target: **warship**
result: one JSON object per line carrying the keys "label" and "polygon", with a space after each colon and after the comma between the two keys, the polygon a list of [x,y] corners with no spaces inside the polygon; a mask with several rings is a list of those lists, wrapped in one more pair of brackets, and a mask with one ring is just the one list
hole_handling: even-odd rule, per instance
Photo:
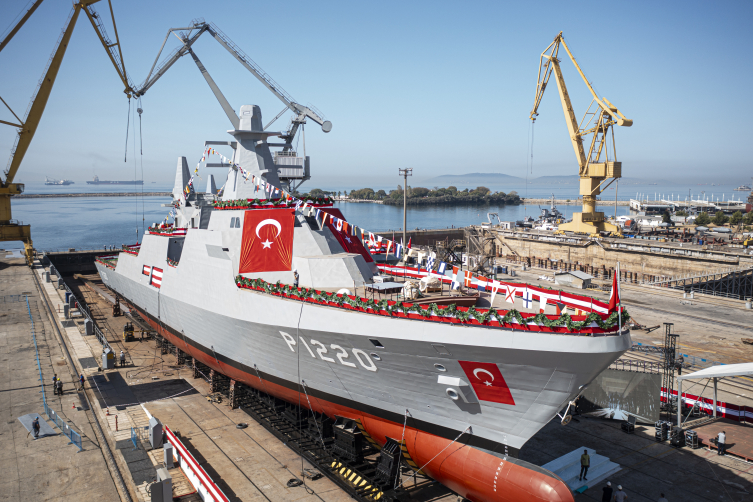
{"label": "warship", "polygon": [[[391,440],[400,442],[404,461],[467,499],[477,501],[573,501],[572,492],[557,475],[517,457],[525,442],[569,405],[590,382],[631,346],[630,334],[603,302],[547,289],[506,287],[509,311],[449,305],[423,307],[386,298],[366,299],[357,294],[359,288],[382,281],[386,275],[406,275],[405,263],[377,265],[352,226],[328,200],[296,200],[274,187],[281,187],[281,165],[272,153],[267,139],[282,134],[264,130],[259,106],[243,105],[230,141],[205,142],[234,149],[222,190],[217,190],[212,176],[208,176],[206,193],[195,190],[185,156],[178,159],[174,189],[175,223],[152,226],[139,244],[125,247],[119,254],[98,259],[96,266],[104,284],[126,300],[160,335],[196,360],[240,383],[328,416],[356,420],[364,435],[379,448]],[[408,276],[419,277],[434,273],[413,268]],[[473,287],[490,290],[481,278],[474,278]],[[559,309],[574,308],[572,318]],[[560,415],[564,424],[570,418],[566,411]],[[557,314],[550,310],[557,301]]]}

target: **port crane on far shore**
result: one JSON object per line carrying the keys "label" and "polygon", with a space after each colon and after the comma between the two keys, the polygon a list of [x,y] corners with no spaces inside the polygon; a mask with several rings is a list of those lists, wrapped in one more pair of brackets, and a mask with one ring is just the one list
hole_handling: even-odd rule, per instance
{"label": "port crane on far shore", "polygon": [[[91,6],[101,0],[79,0],[73,4],[72,10],[42,77],[33,95],[23,121],[0,96],[0,100],[16,119],[18,123],[0,120],[0,123],[18,128],[18,133],[4,175],[4,179],[0,178],[0,241],[24,241],[26,262],[31,266],[34,253],[30,225],[24,225],[12,218],[11,197],[20,194],[24,191],[24,185],[13,181],[35,134],[56,79],[61,64],[80,13],[84,12],[90,21],[125,87],[124,92],[128,97],[138,96],[126,72],[112,6],[108,0],[116,41],[112,43],[107,34],[99,14]],[[0,43],[1,52],[44,0],[36,0]]]}
{"label": "port crane on far shore", "polygon": [[[621,177],[621,162],[616,160],[616,150],[613,125],[629,127],[634,123],[628,119],[610,102],[605,97],[599,98],[572,54],[560,32],[553,41],[541,54],[535,100],[530,116],[531,120],[535,122],[543,95],[550,78],[554,73],[569,133],[579,166],[580,184],[580,194],[583,199],[582,212],[573,214],[573,222],[560,224],[558,232],[570,231],[598,236],[603,232],[620,235],[620,228],[604,220],[604,213],[595,211],[597,196],[613,182]],[[580,123],[577,120],[562,74],[558,57],[560,46],[564,48],[587,87],[593,98]],[[588,153],[584,150],[583,137],[592,135],[591,142]],[[612,179],[607,185],[602,186],[607,179]]]}

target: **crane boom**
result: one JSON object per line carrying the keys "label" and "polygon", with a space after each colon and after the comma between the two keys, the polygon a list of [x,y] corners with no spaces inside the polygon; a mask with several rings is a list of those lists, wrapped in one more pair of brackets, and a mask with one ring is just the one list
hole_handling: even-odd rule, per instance
{"label": "crane boom", "polygon": [[[13,183],[16,174],[31,143],[40,122],[59,70],[81,11],[84,10],[109,56],[125,87],[125,92],[129,98],[134,95],[133,88],[126,72],[114,17],[112,10],[111,0],[107,0],[111,11],[116,40],[113,44],[108,37],[99,16],[91,5],[101,0],[78,0],[74,4],[43,75],[35,90],[23,121],[18,117],[4,100],[0,99],[19,122],[18,124],[0,120],[0,123],[13,126],[19,129],[7,166],[4,180],[0,178],[0,241],[19,240],[24,242],[27,262],[32,265],[34,251],[29,225],[22,225],[12,219],[11,196],[23,193],[24,184]],[[37,0],[0,43],[0,51],[4,48],[43,1]],[[113,51],[113,47],[117,47],[118,52]]]}
{"label": "crane boom", "polygon": [[[554,74],[569,134],[579,167],[580,185],[580,194],[583,199],[583,213],[574,213],[572,222],[560,225],[559,231],[569,230],[596,235],[604,231],[619,233],[619,228],[604,221],[604,214],[595,211],[597,197],[600,193],[605,180],[611,178],[613,181],[621,177],[621,163],[616,160],[616,149],[614,141],[614,125],[629,127],[634,123],[625,117],[615,106],[604,97],[599,98],[567,45],[561,31],[541,54],[534,105],[530,114],[531,120],[535,122],[543,96],[550,78]],[[579,124],[577,120],[561,69],[558,55],[560,46],[564,48],[592,96],[592,101]],[[592,136],[588,154],[584,149],[583,138],[588,135]],[[611,133],[612,145],[610,153],[608,137]]]}
{"label": "crane boom", "polygon": [[[142,96],[161,78],[174,63],[187,54],[191,55],[219,102],[234,127],[238,127],[238,118],[208,72],[193,51],[191,47],[204,32],[208,33],[239,62],[296,115],[292,120],[289,130],[279,137],[285,140],[284,151],[292,149],[292,143],[299,127],[309,118],[321,126],[325,133],[330,132],[332,128],[331,122],[326,120],[309,107],[299,104],[278,84],[213,23],[208,23],[200,19],[193,21],[191,27],[181,28],[171,28],[168,32],[149,73],[139,89],[134,90],[136,95]],[[172,33],[180,40],[182,45],[174,50],[158,64],[159,59],[167,41]],[[182,30],[187,30],[187,33],[175,34]],[[282,111],[275,119],[282,115]]]}
{"label": "crane boom", "polygon": [[11,30],[8,34],[0,43],[0,52],[2,50],[25,23],[39,6],[43,0],[36,0],[33,4],[22,17],[19,21]]}

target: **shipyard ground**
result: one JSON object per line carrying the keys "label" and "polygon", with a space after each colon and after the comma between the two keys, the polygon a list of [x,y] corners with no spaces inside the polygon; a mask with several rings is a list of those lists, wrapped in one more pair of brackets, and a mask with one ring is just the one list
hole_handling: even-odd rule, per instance
{"label": "shipyard ground", "polygon": [[[86,301],[115,351],[126,353],[127,365],[101,372],[101,346],[94,336],[83,336],[83,319],[63,320],[64,292],[40,280],[40,292],[32,273],[22,259],[0,258],[0,281],[5,296],[23,300],[0,305],[0,346],[3,356],[3,384],[0,409],[6,419],[0,434],[5,450],[0,477],[0,501],[9,500],[149,500],[148,485],[156,479],[156,468],[162,465],[162,449],[151,451],[142,431],[151,413],[176,432],[204,468],[231,501],[262,500],[314,500],[335,502],[353,499],[327,477],[305,481],[305,485],[289,487],[287,482],[313,467],[240,409],[230,410],[226,402],[208,401],[209,385],[203,378],[194,379],[191,369],[178,365],[174,355],[162,355],[153,340],[122,341],[122,326],[131,319],[126,316],[113,317],[107,294],[97,275],[64,277],[70,288]],[[44,416],[25,294],[29,292],[38,338],[42,321],[45,335],[55,343],[47,364],[42,363],[43,377],[51,382],[53,372],[64,378],[65,395],[60,399],[48,392],[48,404],[84,435],[82,453],[60,434],[34,441],[16,417],[35,411]],[[457,500],[457,496],[439,484],[419,476],[416,482],[406,475],[407,486],[418,485],[412,500]],[[201,501],[178,468],[170,469],[176,501]],[[92,412],[96,414],[107,438],[115,465],[108,466],[91,430]],[[65,358],[40,294],[49,302],[74,366]],[[78,393],[73,391],[75,375],[81,372],[86,376],[85,392],[93,410],[86,412]],[[113,476],[118,471],[129,495],[118,494]],[[137,450],[131,439],[131,427],[140,430]],[[249,425],[243,430],[235,426],[241,422]],[[46,344],[39,349],[46,354]]]}
{"label": "shipyard ground", "polygon": [[[23,258],[0,259],[0,402],[0,451],[0,501],[79,500],[83,502],[120,499],[116,485],[107,466],[100,437],[96,432],[90,410],[84,411],[80,397],[73,389],[74,376],[48,316],[32,275]],[[30,413],[38,414],[42,419],[47,419],[42,406],[42,397],[29,311],[33,319],[48,405],[65,417],[65,421],[81,433],[83,451],[79,452],[57,428],[53,430],[58,434],[35,440],[17,418]],[[64,384],[64,396],[53,396],[52,378],[55,373],[62,379]],[[25,294],[30,299],[28,309]]]}
{"label": "shipyard ground", "polygon": [[[90,304],[100,326],[107,330],[108,339],[118,354],[122,348],[127,355],[126,367],[98,372],[100,346],[94,337],[83,337],[78,320],[60,328],[75,365],[81,365],[87,379],[86,392],[93,410],[85,411],[80,398],[72,391],[74,374],[42,301],[48,297],[54,312],[62,304],[61,291],[42,283],[45,297],[41,297],[31,271],[18,259],[0,258],[0,282],[5,297],[30,292],[30,304],[39,341],[43,375],[48,381],[52,371],[64,377],[66,394],[61,400],[47,391],[48,401],[84,434],[81,454],[63,435],[25,441],[26,430],[16,417],[32,412],[41,412],[41,397],[25,300],[0,304],[0,359],[4,359],[0,406],[6,420],[0,431],[5,453],[0,472],[0,500],[94,500],[118,500],[118,484],[104,448],[100,448],[92,413],[100,420],[132,500],[148,500],[145,488],[155,477],[155,466],[161,462],[161,450],[154,455],[141,440],[139,450],[134,450],[130,438],[130,426],[143,426],[147,415],[139,405],[118,408],[117,404],[145,403],[145,409],[179,432],[201,463],[232,500],[350,500],[350,496],[326,478],[306,482],[312,493],[301,487],[288,488],[287,481],[300,476],[301,458],[245,413],[206,399],[210,389],[204,379],[194,379],[191,370],[177,366],[175,356],[160,354],[153,341],[124,342],[119,338],[127,317],[112,317],[111,303],[98,292],[107,293],[96,275],[66,276],[68,285]],[[623,434],[617,422],[581,417],[564,428],[555,419],[523,446],[520,457],[539,466],[585,445],[624,467],[610,479],[613,485],[622,484],[632,501],[655,501],[663,491],[670,501],[749,500],[753,495],[753,465],[730,456],[718,457],[715,451],[680,449],[653,440],[653,428],[638,428],[635,435]],[[695,299],[693,305],[681,305],[682,299],[656,292],[655,297],[626,289],[622,292],[631,311],[645,326],[674,321],[683,351],[727,362],[751,361],[751,351],[738,338],[748,335],[744,327],[751,314],[738,308]],[[753,390],[720,383],[720,398],[745,404]],[[457,500],[455,495],[435,484],[412,500]],[[604,481],[575,496],[575,501],[600,500]],[[660,334],[637,331],[632,336],[639,342],[661,344]],[[184,483],[176,482],[176,490],[188,491]],[[240,421],[250,424],[245,430],[235,428]],[[119,417],[119,430],[115,432],[115,415]],[[535,282],[535,277],[524,277],[529,282]]]}

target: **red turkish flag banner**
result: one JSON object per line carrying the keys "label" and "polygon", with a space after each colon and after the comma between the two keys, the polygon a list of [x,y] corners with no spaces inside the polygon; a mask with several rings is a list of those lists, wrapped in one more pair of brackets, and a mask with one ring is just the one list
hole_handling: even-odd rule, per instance
{"label": "red turkish flag banner", "polygon": [[[332,218],[327,218],[326,224],[330,229],[340,244],[346,252],[351,253],[361,254],[366,262],[369,263],[374,261],[371,255],[358,238],[350,235],[349,234],[344,224],[342,231],[338,231],[335,224],[332,223]],[[334,216],[344,221],[345,220],[339,209],[335,208],[322,208],[321,210],[329,215]]]}
{"label": "red turkish flag banner", "polygon": [[239,273],[290,271],[292,267],[292,259],[294,228],[294,209],[257,209],[245,211],[240,259]]}
{"label": "red turkish flag banner", "polygon": [[516,405],[508,387],[498,367],[495,363],[476,362],[468,361],[458,361],[469,380],[479,400],[511,405]]}
{"label": "red turkish flag banner", "polygon": [[613,282],[609,300],[608,309],[608,313],[616,312],[618,306],[620,302],[619,284],[616,272],[613,276]]}

